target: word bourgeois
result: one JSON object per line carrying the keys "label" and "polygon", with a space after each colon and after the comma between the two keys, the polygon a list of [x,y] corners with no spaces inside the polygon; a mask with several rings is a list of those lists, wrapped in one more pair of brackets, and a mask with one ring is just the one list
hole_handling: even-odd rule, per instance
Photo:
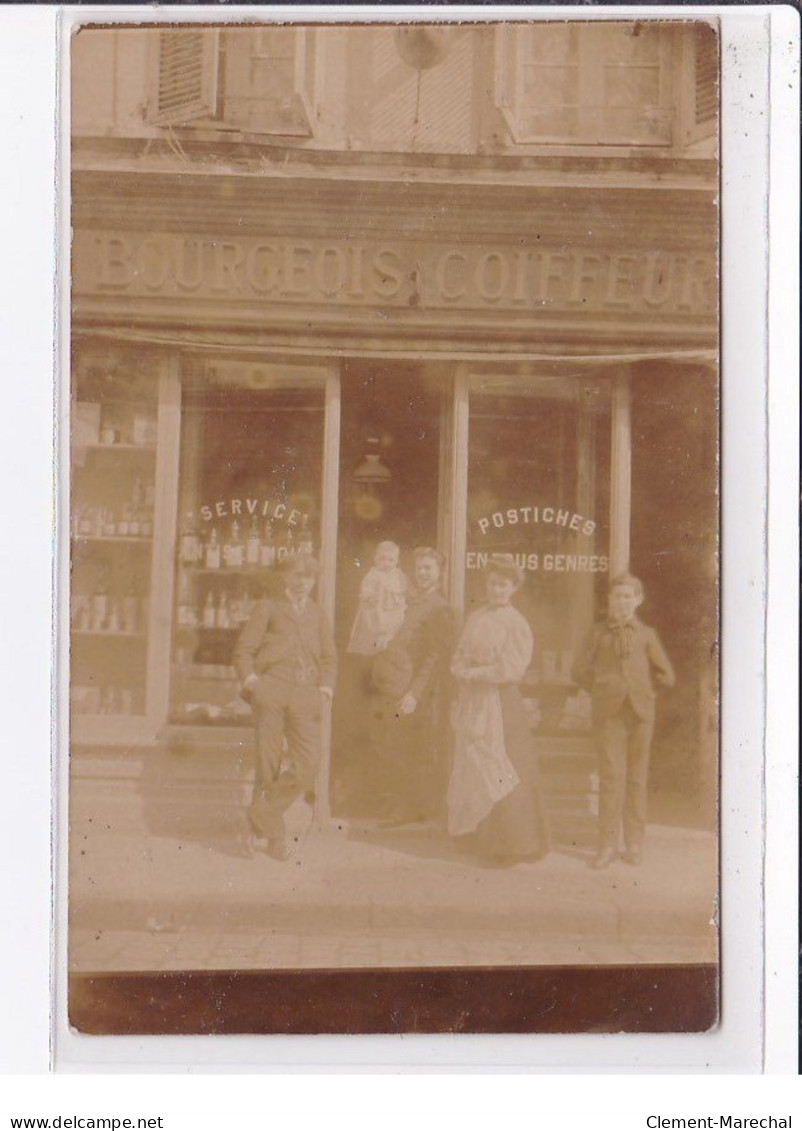
{"label": "word bourgeois", "polygon": [[599,310],[664,313],[713,312],[716,300],[716,269],[711,256],[642,250],[623,254],[572,247],[541,248],[418,246],[413,250],[398,244],[287,239],[228,238],[104,232],[92,234],[78,231],[74,247],[76,293],[123,293],[160,296],[213,297],[359,305],[397,305],[427,308],[473,308]]}

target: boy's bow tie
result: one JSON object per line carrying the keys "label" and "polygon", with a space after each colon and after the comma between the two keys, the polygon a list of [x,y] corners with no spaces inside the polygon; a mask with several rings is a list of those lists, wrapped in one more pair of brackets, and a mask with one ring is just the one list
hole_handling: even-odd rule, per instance
{"label": "boy's bow tie", "polygon": [[610,622],[610,627],[613,637],[614,647],[617,655],[621,657],[626,657],[631,654],[632,646],[632,639],[634,632],[634,626],[632,621],[625,622]]}

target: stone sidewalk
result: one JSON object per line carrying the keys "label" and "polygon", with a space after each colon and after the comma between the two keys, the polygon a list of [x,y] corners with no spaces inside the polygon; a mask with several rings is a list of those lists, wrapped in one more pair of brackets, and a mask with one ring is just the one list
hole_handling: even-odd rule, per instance
{"label": "stone sidewalk", "polygon": [[292,815],[296,856],[284,865],[262,855],[250,859],[241,854],[239,788],[225,784],[186,791],[181,797],[145,787],[136,779],[74,781],[71,802],[72,850],[70,868],[71,915],[70,968],[76,972],[152,971],[202,969],[317,969],[355,967],[687,963],[715,961],[716,842],[711,833],[665,826],[650,827],[646,859],[639,869],[619,863],[601,874],[586,868],[592,845],[592,822],[576,822],[576,836],[558,833],[553,851],[544,860],[503,869],[486,867],[464,856],[444,833],[428,828],[381,830],[372,826],[315,828],[308,808],[300,803]]}

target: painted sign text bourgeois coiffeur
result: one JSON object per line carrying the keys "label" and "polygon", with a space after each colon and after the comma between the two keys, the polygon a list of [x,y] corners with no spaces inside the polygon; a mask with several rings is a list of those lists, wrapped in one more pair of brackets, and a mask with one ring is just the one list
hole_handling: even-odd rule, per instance
{"label": "painted sign text bourgeois coiffeur", "polygon": [[233,299],[271,302],[430,308],[591,309],[661,314],[708,313],[715,309],[715,262],[709,255],[639,250],[627,253],[569,247],[451,246],[427,242],[398,244],[285,238],[214,238],[160,234],[77,231],[74,248],[74,285],[76,293],[138,296]]}

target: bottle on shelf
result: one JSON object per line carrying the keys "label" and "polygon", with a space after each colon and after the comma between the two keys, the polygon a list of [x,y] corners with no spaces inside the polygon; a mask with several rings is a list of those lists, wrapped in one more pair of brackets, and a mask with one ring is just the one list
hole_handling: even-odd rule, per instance
{"label": "bottle on shelf", "polygon": [[212,527],[205,548],[205,567],[208,569],[219,569],[221,565],[221,549],[216,528]]}
{"label": "bottle on shelf", "polygon": [[132,577],[122,603],[122,631],[133,634],[137,631],[138,623],[138,600],[135,582]]}
{"label": "bottle on shelf", "polygon": [[109,608],[109,612],[107,620],[107,630],[111,633],[119,633],[121,629],[120,601],[116,598],[110,600]]}
{"label": "bottle on shelf", "polygon": [[216,622],[216,627],[223,629],[227,629],[231,627],[231,621],[229,605],[228,594],[225,589],[221,595],[217,609]]}
{"label": "bottle on shelf", "polygon": [[193,565],[199,561],[200,555],[200,542],[196,528],[194,512],[190,510],[186,515],[180,543],[180,559],[182,564]]}
{"label": "bottle on shelf", "polygon": [[275,564],[276,556],[276,549],[274,541],[272,523],[268,519],[265,524],[264,535],[260,548],[259,565],[265,568],[270,568]]}
{"label": "bottle on shelf", "polygon": [[113,686],[107,686],[102,689],[102,694],[100,710],[101,714],[113,715],[118,713],[118,695],[117,688]]}
{"label": "bottle on shelf", "polygon": [[115,513],[111,508],[107,508],[104,515],[103,528],[103,537],[114,537],[117,531],[117,527]]}
{"label": "bottle on shelf", "polygon": [[279,561],[283,561],[287,558],[293,556],[297,551],[297,543],[294,528],[288,525],[284,537],[283,544],[279,544],[277,557]]}
{"label": "bottle on shelf", "polygon": [[311,533],[309,529],[309,516],[305,513],[302,518],[302,523],[298,543],[298,553],[311,555],[314,551],[314,545]]}
{"label": "bottle on shelf", "polygon": [[139,522],[140,530],[140,535],[144,538],[151,538],[153,533],[153,514],[151,509],[145,506],[141,509]]}
{"label": "bottle on shelf", "polygon": [[125,504],[122,509],[121,517],[117,524],[117,535],[123,537],[129,537],[131,533],[132,509],[130,504]]}
{"label": "bottle on shelf", "polygon": [[216,625],[216,612],[213,592],[208,591],[202,614],[202,623],[204,628],[214,628]]}
{"label": "bottle on shelf", "polygon": [[232,569],[242,568],[244,564],[245,549],[239,521],[235,518],[232,522],[229,532],[229,536],[223,548],[223,560],[225,567]]}
{"label": "bottle on shelf", "polygon": [[258,566],[260,562],[261,540],[260,536],[258,519],[255,514],[252,518],[246,545],[246,564],[249,566]]}
{"label": "bottle on shelf", "polygon": [[105,570],[101,570],[98,574],[94,589],[91,598],[91,606],[92,612],[91,629],[95,632],[102,632],[106,630],[106,625],[109,612],[109,592],[107,575]]}

